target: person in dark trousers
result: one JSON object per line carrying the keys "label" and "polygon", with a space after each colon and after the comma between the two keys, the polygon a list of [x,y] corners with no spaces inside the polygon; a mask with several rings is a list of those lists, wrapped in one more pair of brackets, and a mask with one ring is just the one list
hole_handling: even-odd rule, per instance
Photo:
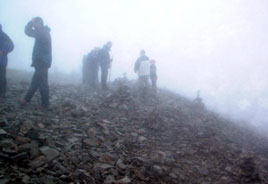
{"label": "person in dark trousers", "polygon": [[88,82],[88,74],[87,59],[87,55],[84,55],[82,62],[82,82],[85,86]]}
{"label": "person in dark trousers", "polygon": [[150,63],[151,61],[150,70],[150,77],[152,85],[152,88],[155,92],[157,89],[157,69],[155,64],[155,60],[151,60]]}
{"label": "person in dark trousers", "polygon": [[112,60],[109,53],[111,49],[112,45],[112,42],[107,42],[99,52],[99,62],[101,70],[101,83],[103,91],[108,89],[107,85],[108,71],[111,65]]}
{"label": "person in dark trousers", "polygon": [[14,49],[14,45],[12,41],[7,34],[2,31],[2,27],[0,23],[0,97],[3,98],[5,97],[5,95],[7,87],[6,73],[6,69],[8,61],[8,56],[7,58],[8,53],[9,53]]}
{"label": "person in dark trousers", "polygon": [[30,87],[24,99],[23,104],[29,103],[31,99],[37,90],[39,89],[41,95],[42,107],[44,108],[48,108],[49,104],[49,97],[48,74],[48,70],[51,66],[52,58],[51,38],[50,33],[50,29],[48,26],[44,26],[43,20],[39,17],[35,17],[26,25],[25,29],[25,33],[27,36],[35,38],[35,42],[32,55],[32,64],[31,66],[35,68],[35,71],[33,76],[32,79]]}
{"label": "person in dark trousers", "polygon": [[99,80],[98,75],[99,66],[99,62],[98,53],[99,55],[100,48],[97,47],[93,49],[88,55],[88,59],[89,75],[89,87],[94,90],[95,89],[97,88]]}

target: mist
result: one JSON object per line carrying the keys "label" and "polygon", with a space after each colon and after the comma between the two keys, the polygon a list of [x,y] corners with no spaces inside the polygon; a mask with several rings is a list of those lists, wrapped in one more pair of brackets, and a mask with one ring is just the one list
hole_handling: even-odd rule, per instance
{"label": "mist", "polygon": [[46,1],[34,0],[0,0],[0,23],[3,27],[3,31],[7,33],[14,42],[16,48],[9,56],[9,63],[8,68],[32,71],[31,60],[32,49],[34,41],[24,34],[24,27],[33,17],[40,16],[51,29],[53,58],[51,72],[72,73],[80,78],[83,56],[95,47],[101,47],[108,41],[113,41],[113,46],[111,52],[113,58],[112,75],[112,80],[126,72],[129,79],[137,79],[133,71],[134,63],[139,55],[140,49],[145,49],[149,58],[155,59],[158,71],[159,86],[176,92],[190,99],[195,98],[199,89],[204,102],[210,109],[239,120],[244,120],[264,131],[268,129],[268,87],[267,83],[268,57],[267,51],[268,47],[268,2],[264,0],[253,1],[249,0],[234,0],[230,1],[216,0],[177,0],[163,1],[149,0],[145,1],[139,0],[134,1],[118,0],[111,1],[105,0],[94,1],[82,0],[73,1],[69,0]]}

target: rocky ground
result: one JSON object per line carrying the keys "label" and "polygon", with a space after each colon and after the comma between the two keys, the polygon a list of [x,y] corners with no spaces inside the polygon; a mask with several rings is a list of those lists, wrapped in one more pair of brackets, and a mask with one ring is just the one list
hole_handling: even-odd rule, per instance
{"label": "rocky ground", "polygon": [[111,90],[107,92],[91,92],[81,85],[50,85],[51,104],[50,109],[46,111],[38,109],[40,96],[35,96],[31,104],[24,108],[20,107],[19,102],[25,94],[29,84],[24,82],[10,82],[7,98],[0,101],[0,184],[13,183],[51,184],[55,183],[66,184],[104,184],[144,183],[157,184],[188,183],[204,184],[253,183],[268,183],[268,147],[267,140],[256,135],[246,128],[236,125],[214,113],[208,111],[199,103],[194,103],[182,97],[160,89],[157,95],[150,94],[145,98],[141,98],[133,82],[117,79],[111,86]]}

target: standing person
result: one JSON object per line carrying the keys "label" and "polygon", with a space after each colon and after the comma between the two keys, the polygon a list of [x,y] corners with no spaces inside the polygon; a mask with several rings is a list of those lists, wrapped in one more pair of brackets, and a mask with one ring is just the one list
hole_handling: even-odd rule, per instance
{"label": "standing person", "polygon": [[149,58],[145,55],[145,51],[143,50],[140,51],[140,56],[137,60],[135,64],[134,71],[136,73],[138,73],[138,77],[140,90],[142,94],[142,95],[144,98],[147,93],[148,83],[150,72],[150,65]]}
{"label": "standing person", "polygon": [[35,38],[35,42],[32,55],[32,64],[31,66],[35,68],[35,71],[33,76],[32,79],[30,87],[23,101],[23,104],[29,103],[31,99],[35,93],[38,88],[39,90],[41,95],[42,107],[44,108],[48,108],[49,104],[49,97],[48,74],[48,70],[51,66],[52,58],[51,38],[50,33],[50,29],[48,26],[44,26],[43,20],[39,17],[35,17],[29,22],[27,24],[25,28],[25,33],[27,36]]}
{"label": "standing person", "polygon": [[87,55],[84,55],[82,62],[82,82],[84,85],[87,84],[87,71],[88,73],[87,68]]}
{"label": "standing person", "polygon": [[90,64],[89,62],[90,70],[89,68],[90,74],[89,73],[90,79],[90,86],[93,90],[97,89],[98,84],[99,80],[98,78],[99,64],[99,60],[98,55],[100,50],[101,49],[97,47],[93,49],[90,54]]}
{"label": "standing person", "polygon": [[108,71],[111,65],[112,59],[110,57],[110,51],[112,46],[112,42],[108,41],[99,52],[99,62],[101,69],[101,83],[103,91],[108,89],[107,85]]}
{"label": "standing person", "polygon": [[8,56],[7,58],[8,53],[9,53],[14,49],[14,45],[12,41],[7,34],[2,31],[2,27],[0,23],[0,97],[4,98],[5,96],[7,86],[6,73],[6,69],[8,61]]}
{"label": "standing person", "polygon": [[150,78],[152,83],[152,87],[155,92],[157,89],[157,71],[156,73],[157,69],[155,64],[155,60],[151,60],[150,63],[151,61],[150,72]]}

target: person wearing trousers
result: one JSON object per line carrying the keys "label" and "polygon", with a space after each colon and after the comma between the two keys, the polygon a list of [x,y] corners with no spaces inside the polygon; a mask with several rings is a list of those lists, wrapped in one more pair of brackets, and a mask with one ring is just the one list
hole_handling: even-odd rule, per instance
{"label": "person wearing trousers", "polygon": [[2,31],[2,27],[0,24],[0,97],[3,98],[4,98],[6,93],[7,87],[6,70],[8,62],[8,57],[7,55],[14,49],[14,45],[12,41],[7,34]]}
{"label": "person wearing trousers", "polygon": [[35,38],[35,42],[32,55],[32,64],[31,66],[35,68],[35,72],[34,72],[30,86],[26,95],[23,101],[23,105],[29,103],[31,99],[37,90],[39,89],[41,96],[42,107],[44,108],[48,108],[49,104],[49,96],[48,75],[48,71],[51,66],[52,59],[51,48],[51,42],[50,29],[48,26],[44,26],[43,20],[39,17],[35,17],[26,25],[25,29],[25,33],[27,36]]}

